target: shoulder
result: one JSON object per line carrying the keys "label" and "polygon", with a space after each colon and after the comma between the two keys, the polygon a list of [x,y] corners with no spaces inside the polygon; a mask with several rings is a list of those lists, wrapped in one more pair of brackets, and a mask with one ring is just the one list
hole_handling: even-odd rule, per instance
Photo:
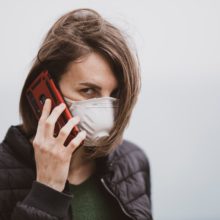
{"label": "shoulder", "polygon": [[113,188],[118,187],[118,191],[125,190],[125,195],[130,189],[130,197],[135,198],[139,195],[144,195],[146,194],[150,202],[151,192],[151,181],[150,164],[147,156],[143,149],[134,143],[125,139],[112,153],[109,158],[109,176],[107,177],[109,184]]}
{"label": "shoulder", "polygon": [[17,137],[17,135],[15,131],[14,133],[15,127],[16,126],[11,126],[6,133],[6,134],[4,138],[0,144],[0,166],[1,170],[5,171],[10,169],[11,170],[19,168],[23,168],[25,167],[23,163],[21,161],[16,151],[16,150],[20,150],[19,140]]}
{"label": "shoulder", "polygon": [[150,164],[149,161],[148,157],[146,153],[141,147],[134,143],[128,140],[123,140],[123,141],[116,149],[112,154],[111,156],[111,160],[114,164],[117,160],[118,163],[120,163],[120,161],[124,163],[124,162],[134,165],[132,166],[141,169],[145,169],[143,170],[149,169]]}
{"label": "shoulder", "polygon": [[[16,189],[17,188],[26,188],[30,187],[31,181],[29,181],[33,179],[34,175],[33,169],[32,169],[25,163],[24,163],[13,149],[11,145],[7,140],[8,140],[9,134],[7,133],[6,137],[0,144],[0,171],[1,169],[0,176],[0,192],[2,189],[6,190],[12,188]],[[18,141],[17,144],[13,147],[18,148],[20,147]]]}
{"label": "shoulder", "polygon": [[4,201],[5,202],[0,202],[0,213],[6,212],[10,212],[13,208],[17,201],[22,200],[24,198],[31,187],[32,181],[34,178],[34,172],[28,167],[24,164],[10,147],[10,144],[4,140],[0,143],[0,171],[1,169],[0,176],[0,201]]}
{"label": "shoulder", "polygon": [[11,170],[16,169],[14,168],[19,168],[23,167],[23,163],[22,165],[11,150],[8,144],[4,141],[1,143],[0,144],[0,168],[2,171]]}
{"label": "shoulder", "polygon": [[[23,182],[24,181],[28,179],[31,175],[31,179],[33,175],[33,171],[21,161],[19,159],[14,153],[10,148],[8,144],[7,143],[3,141],[4,142],[0,143],[0,168],[1,170],[0,175],[0,179],[1,185],[4,184],[5,184],[5,188],[9,187],[10,185],[14,185],[19,181]],[[20,176],[25,177],[23,180]]]}

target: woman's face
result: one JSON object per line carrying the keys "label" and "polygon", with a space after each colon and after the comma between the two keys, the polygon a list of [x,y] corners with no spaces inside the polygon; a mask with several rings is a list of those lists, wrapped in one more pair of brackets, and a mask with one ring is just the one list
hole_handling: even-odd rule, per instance
{"label": "woman's face", "polygon": [[110,96],[114,97],[117,92],[118,88],[118,84],[117,80],[108,63],[102,56],[97,53],[90,53],[86,58],[79,62],[74,62],[70,63],[68,70],[65,74],[63,74],[60,80],[59,85],[63,96],[75,101],[84,100],[92,98],[102,97],[106,96]]}

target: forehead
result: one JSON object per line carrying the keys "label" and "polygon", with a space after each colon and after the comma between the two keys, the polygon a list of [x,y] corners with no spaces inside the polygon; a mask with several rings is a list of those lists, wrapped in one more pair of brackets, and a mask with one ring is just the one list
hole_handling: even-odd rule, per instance
{"label": "forehead", "polygon": [[68,70],[66,74],[64,74],[64,78],[66,76],[68,80],[70,80],[73,85],[78,84],[82,82],[89,82],[94,83],[103,88],[110,89],[112,90],[118,87],[118,84],[117,79],[111,68],[111,67],[107,61],[104,57],[97,53],[92,53],[87,56],[79,61],[75,61],[69,64]]}

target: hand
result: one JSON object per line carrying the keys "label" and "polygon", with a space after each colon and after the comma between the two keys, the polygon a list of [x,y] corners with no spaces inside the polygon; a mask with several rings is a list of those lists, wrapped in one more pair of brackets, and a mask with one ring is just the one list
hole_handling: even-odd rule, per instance
{"label": "hand", "polygon": [[74,126],[78,124],[80,120],[78,116],[71,118],[61,129],[57,137],[54,137],[54,132],[55,124],[57,120],[66,107],[66,104],[61,104],[53,109],[51,113],[51,100],[47,99],[45,102],[40,119],[39,120],[36,135],[33,141],[37,173],[37,181],[54,189],[61,192],[64,188],[66,180],[67,180],[70,163],[73,152],[79,147],[81,142],[86,138],[86,132],[84,131],[79,132],[75,138],[73,138],[67,146],[64,146],[64,143]]}

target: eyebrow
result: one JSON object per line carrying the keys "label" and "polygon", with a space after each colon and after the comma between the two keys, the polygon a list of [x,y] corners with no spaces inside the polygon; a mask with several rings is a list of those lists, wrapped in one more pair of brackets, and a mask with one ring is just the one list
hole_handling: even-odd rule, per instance
{"label": "eyebrow", "polygon": [[[82,82],[78,84],[82,85],[95,88],[98,90],[101,90],[102,88],[96,84],[89,82]],[[118,89],[118,87],[117,87],[112,90],[113,91],[114,91]]]}
{"label": "eyebrow", "polygon": [[99,90],[101,90],[101,87],[93,83],[87,82],[83,82],[79,84],[82,85],[90,87],[93,87]]}

